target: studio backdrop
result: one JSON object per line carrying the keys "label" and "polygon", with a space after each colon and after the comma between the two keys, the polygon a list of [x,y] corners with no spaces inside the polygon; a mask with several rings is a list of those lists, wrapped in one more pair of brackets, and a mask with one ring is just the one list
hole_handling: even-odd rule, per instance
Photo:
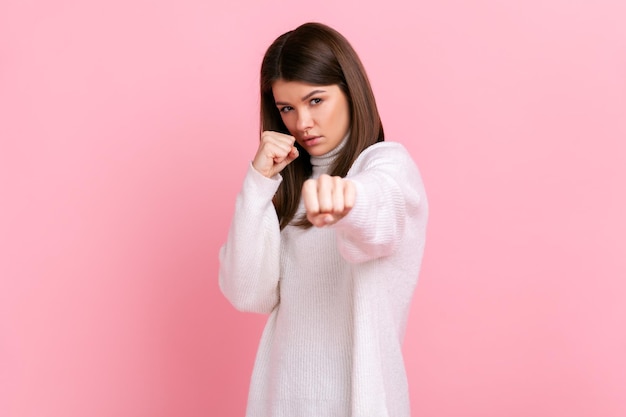
{"label": "studio backdrop", "polygon": [[414,417],[622,417],[626,415],[626,109],[626,7],[622,1],[521,0],[357,1],[321,0],[317,2],[116,0],[77,1],[1,0],[0,11],[0,415],[4,417],[243,417],[255,352],[266,316],[237,312],[220,293],[217,280],[219,246],[224,242],[239,187],[259,140],[258,72],[265,49],[280,34],[310,20],[326,23],[344,34],[362,57],[376,96],[388,140],[403,143],[420,167],[431,206],[424,263],[412,305],[404,348]]}

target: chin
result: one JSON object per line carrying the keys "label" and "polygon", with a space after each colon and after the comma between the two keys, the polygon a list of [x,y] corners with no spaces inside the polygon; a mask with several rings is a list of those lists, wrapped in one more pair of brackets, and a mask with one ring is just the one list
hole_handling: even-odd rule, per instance
{"label": "chin", "polygon": [[306,151],[312,156],[321,156],[329,152],[330,151],[324,148],[314,148]]}

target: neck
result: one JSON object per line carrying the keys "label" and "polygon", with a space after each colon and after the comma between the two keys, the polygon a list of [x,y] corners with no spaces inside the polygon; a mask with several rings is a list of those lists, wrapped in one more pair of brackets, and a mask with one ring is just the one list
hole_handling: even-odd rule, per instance
{"label": "neck", "polygon": [[317,156],[311,156],[310,158],[311,164],[313,168],[313,177],[316,177],[324,173],[328,173],[332,165],[341,151],[345,146],[348,140],[349,132],[336,147],[330,151],[325,154]]}

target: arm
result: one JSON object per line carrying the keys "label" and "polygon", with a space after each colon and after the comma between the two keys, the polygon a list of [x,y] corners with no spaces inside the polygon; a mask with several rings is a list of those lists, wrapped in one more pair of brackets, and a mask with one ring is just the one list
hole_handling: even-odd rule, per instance
{"label": "arm", "polygon": [[382,143],[369,148],[356,160],[346,178],[329,177],[312,180],[303,191],[308,218],[317,226],[332,226],[337,232],[337,242],[339,251],[346,260],[353,263],[362,262],[392,254],[400,243],[404,234],[408,216],[415,216],[423,193],[423,188],[418,170],[410,156],[402,146],[396,143]]}
{"label": "arm", "polygon": [[262,313],[270,313],[279,302],[280,246],[280,230],[278,220],[272,199],[281,182],[280,171],[298,156],[293,137],[275,132],[264,132],[255,157],[247,172],[242,189],[237,198],[235,212],[226,242],[220,251],[219,286],[226,297],[238,310]]}
{"label": "arm", "polygon": [[280,234],[278,220],[272,202],[272,198],[280,182],[280,178],[270,179],[265,177],[250,166],[241,191],[237,197],[235,211],[226,242],[220,250],[219,284],[224,295],[238,310],[261,313],[270,313],[278,302]]}

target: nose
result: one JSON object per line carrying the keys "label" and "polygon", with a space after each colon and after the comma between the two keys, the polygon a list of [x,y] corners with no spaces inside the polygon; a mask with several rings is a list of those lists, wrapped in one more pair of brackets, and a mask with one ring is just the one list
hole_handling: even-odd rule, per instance
{"label": "nose", "polygon": [[310,113],[308,109],[303,109],[298,112],[298,118],[296,128],[297,126],[298,131],[303,132],[303,133],[308,130],[312,128],[314,123]]}

